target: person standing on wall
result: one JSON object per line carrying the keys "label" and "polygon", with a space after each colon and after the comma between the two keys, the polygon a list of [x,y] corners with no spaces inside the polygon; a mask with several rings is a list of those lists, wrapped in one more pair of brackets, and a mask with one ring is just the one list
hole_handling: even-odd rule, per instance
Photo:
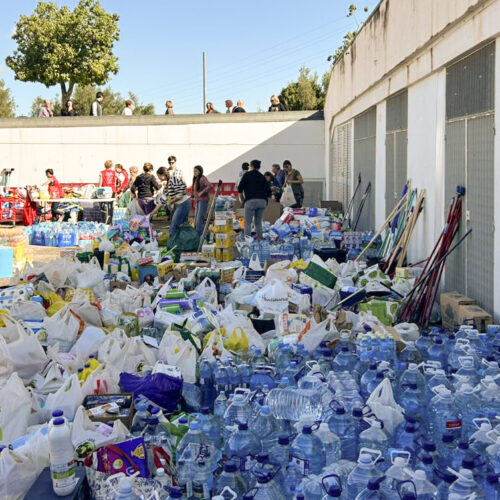
{"label": "person standing on wall", "polygon": [[91,106],[90,112],[90,116],[101,116],[103,115],[103,111],[102,102],[104,98],[103,93],[99,91],[99,92],[96,93],[96,98],[93,102]]}
{"label": "person standing on wall", "polygon": [[174,115],[173,101],[169,100],[165,102],[166,108],[165,115]]}
{"label": "person standing on wall", "polygon": [[125,107],[122,112],[122,115],[125,116],[132,116],[133,114],[134,108],[134,104],[132,100],[126,100],[125,103]]}
{"label": "person standing on wall", "polygon": [[253,159],[250,163],[250,170],[243,175],[238,187],[238,191],[242,198],[242,202],[244,206],[245,232],[245,236],[251,236],[252,221],[255,226],[256,236],[258,240],[262,240],[263,233],[262,230],[262,220],[264,211],[267,205],[268,199],[271,195],[271,190],[267,181],[260,171],[261,161]]}
{"label": "person standing on wall", "polygon": [[195,229],[201,236],[203,233],[205,222],[205,217],[207,212],[209,200],[209,194],[211,190],[211,185],[206,176],[203,175],[203,168],[199,165],[194,167],[193,178],[192,192],[195,203]]}
{"label": "person standing on wall", "polygon": [[172,219],[170,227],[170,238],[173,238],[176,234],[179,227],[186,223],[188,219],[191,206],[191,202],[190,197],[187,192],[187,187],[181,170],[176,165],[176,156],[171,156],[168,158],[170,179],[166,190],[168,202],[169,204],[174,205],[175,210]]}
{"label": "person standing on wall", "polygon": [[226,114],[228,113],[232,113],[233,108],[233,104],[232,100],[229,100],[229,99],[225,101],[226,110]]}
{"label": "person standing on wall", "polygon": [[233,108],[232,113],[244,113],[247,111],[243,108],[245,104],[243,100],[238,100],[237,103],[237,105]]}
{"label": "person standing on wall", "polygon": [[78,116],[73,106],[73,102],[71,100],[67,100],[69,101],[66,101],[65,105],[61,111],[61,116]]}
{"label": "person standing on wall", "polygon": [[279,100],[278,96],[274,95],[272,95],[270,99],[271,104],[268,110],[268,112],[277,112],[286,111],[285,107],[283,105]]}
{"label": "person standing on wall", "polygon": [[43,105],[40,109],[38,114],[38,118],[48,118],[53,117],[52,105],[51,104],[50,100],[45,100]]}
{"label": "person standing on wall", "polygon": [[292,189],[296,202],[291,208],[301,208],[304,198],[303,179],[299,171],[292,168],[292,163],[288,160],[283,161],[283,168],[286,174],[284,186],[290,185]]}

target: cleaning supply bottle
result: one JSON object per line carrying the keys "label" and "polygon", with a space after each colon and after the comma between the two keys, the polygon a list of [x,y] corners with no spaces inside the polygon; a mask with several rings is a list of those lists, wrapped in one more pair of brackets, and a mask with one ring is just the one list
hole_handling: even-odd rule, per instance
{"label": "cleaning supply bottle", "polygon": [[48,443],[50,463],[50,468],[54,492],[58,496],[65,496],[71,494],[76,487],[78,481],[75,472],[74,450],[71,438],[71,431],[64,418],[58,417],[53,420],[51,429],[48,434]]}

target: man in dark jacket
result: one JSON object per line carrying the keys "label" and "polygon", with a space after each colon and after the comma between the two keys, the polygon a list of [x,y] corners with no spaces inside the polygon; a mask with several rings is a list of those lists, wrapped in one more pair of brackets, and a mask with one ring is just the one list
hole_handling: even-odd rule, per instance
{"label": "man in dark jacket", "polygon": [[268,183],[260,171],[261,162],[258,160],[252,160],[250,163],[250,170],[244,174],[239,184],[238,189],[239,193],[242,194],[245,212],[244,218],[245,220],[245,236],[251,236],[252,222],[254,222],[257,239],[262,240],[262,220],[264,211],[267,205],[267,200],[271,195],[271,191]]}

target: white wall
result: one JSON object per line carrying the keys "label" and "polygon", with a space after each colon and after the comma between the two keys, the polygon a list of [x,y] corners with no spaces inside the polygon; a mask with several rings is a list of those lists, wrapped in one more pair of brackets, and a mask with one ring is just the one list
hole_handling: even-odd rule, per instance
{"label": "white wall", "polygon": [[[496,54],[495,77],[496,81],[495,98],[496,111],[495,114],[495,131],[496,129],[494,149],[495,150],[494,157],[495,184],[494,189],[494,199],[500,200],[500,84],[498,83],[500,80],[500,36],[496,40]],[[494,216],[494,255],[496,256],[494,264],[494,281],[496,285],[500,284],[500,260],[498,257],[500,254],[500,211],[497,206]],[[500,321],[500,293],[496,292],[494,298],[494,308],[496,313],[495,320]]]}
{"label": "white wall", "polygon": [[386,149],[385,145],[386,137],[386,102],[384,101],[377,105],[376,114],[376,172],[375,195],[375,224],[377,228],[382,225],[386,218],[385,210],[386,204],[386,194],[385,190],[386,180]]}
{"label": "white wall", "polygon": [[408,89],[408,126],[407,175],[412,181],[412,186],[426,190],[425,207],[418,221],[410,246],[409,257],[415,261],[429,254],[433,247],[437,237],[443,228],[444,220],[443,196],[444,190],[444,157],[445,95],[446,74],[444,70],[442,72],[434,74]]}
{"label": "white wall", "polygon": [[248,114],[244,116],[227,117],[223,115],[214,117],[192,116],[193,123],[189,123],[189,117],[175,117],[167,121],[159,117],[151,118],[151,125],[145,117],[105,117],[99,122],[87,117],[54,119],[49,122],[42,120],[13,120],[0,122],[0,165],[15,168],[11,185],[40,184],[45,178],[44,169],[53,168],[60,182],[97,182],[99,173],[105,160],[110,159],[127,167],[134,165],[141,167],[145,162],[151,162],[156,168],[167,164],[167,156],[175,155],[187,178],[192,177],[192,168],[200,163],[212,182],[220,179],[228,182],[235,181],[242,162],[258,158],[263,162],[262,170],[270,170],[271,164],[288,159],[302,172],[304,179],[324,179],[324,123],[322,119],[308,119],[313,115],[310,111],[266,114]]}

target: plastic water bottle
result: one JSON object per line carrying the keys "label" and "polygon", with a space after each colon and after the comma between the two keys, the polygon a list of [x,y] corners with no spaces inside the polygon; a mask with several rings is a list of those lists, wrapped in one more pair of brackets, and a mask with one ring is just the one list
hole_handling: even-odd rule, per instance
{"label": "plastic water bottle", "polygon": [[495,473],[500,473],[500,436],[496,436],[496,441],[492,444],[486,448],[486,458],[487,462]]}
{"label": "plastic water bottle", "polygon": [[181,459],[184,452],[189,445],[194,445],[195,449],[203,450],[204,454],[205,460],[212,465],[215,465],[219,458],[219,453],[217,453],[216,449],[210,440],[209,437],[204,434],[201,429],[201,423],[195,419],[189,425],[188,432],[183,436],[178,445],[176,452],[177,462]]}
{"label": "plastic water bottle", "polygon": [[244,496],[244,498],[250,498],[254,500],[281,500],[287,497],[281,484],[276,480],[277,470],[272,468],[270,469],[263,468],[256,470],[251,470],[256,480],[255,488],[251,490],[252,496],[248,497]]}
{"label": "plastic water bottle", "polygon": [[418,500],[438,500],[440,497],[439,493],[438,488],[431,483],[427,478],[425,470],[415,470],[412,480],[415,486],[416,491]]}
{"label": "plastic water bottle", "polygon": [[410,480],[411,478],[408,467],[411,456],[409,452],[401,450],[396,450],[391,453],[391,459],[392,465],[386,470],[385,474],[386,478],[385,483],[388,490],[396,493],[397,484],[402,481]]}
{"label": "plastic water bottle", "polygon": [[384,492],[380,487],[386,476],[381,476],[381,477],[369,480],[367,485],[365,489],[356,497],[356,500],[391,500],[391,496]]}
{"label": "plastic water bottle", "polygon": [[315,431],[315,434],[320,440],[323,444],[325,451],[326,464],[336,463],[341,457],[341,445],[339,437],[330,430],[327,422],[322,422],[319,426],[318,430]]}
{"label": "plastic water bottle", "polygon": [[435,337],[433,344],[430,347],[428,351],[428,359],[432,361],[436,361],[442,364],[441,365],[442,369],[446,370],[448,366],[448,355],[444,345],[443,344],[443,339],[439,337]]}
{"label": "plastic water bottle", "polygon": [[410,383],[401,395],[399,403],[404,410],[406,415],[411,415],[418,419],[425,413],[423,406],[424,396],[423,390],[418,388],[417,384],[413,383]]}
{"label": "plastic water bottle", "polygon": [[315,421],[321,419],[322,412],[321,399],[321,393],[311,393],[299,390],[277,389],[277,388],[270,391],[266,398],[266,403],[269,407],[276,418],[294,421],[298,421],[301,417],[308,416]]}
{"label": "plastic water bottle", "polygon": [[470,496],[474,494],[474,500],[485,500],[485,497],[482,491],[474,479],[472,471],[468,469],[460,469],[460,472],[452,471],[457,477],[454,483],[450,486],[448,500],[460,500],[469,498]]}
{"label": "plastic water bottle", "polygon": [[322,478],[321,482],[323,489],[325,493],[321,500],[345,499],[347,494],[342,488],[341,479],[338,474],[328,474]]}
{"label": "plastic water bottle", "polygon": [[441,470],[445,470],[452,465],[452,460],[456,447],[456,443],[454,440],[454,436],[450,433],[443,433],[441,441],[439,441],[437,446],[439,454],[438,466]]}
{"label": "plastic water bottle", "polygon": [[253,432],[260,441],[261,443],[262,451],[269,453],[276,445],[280,431],[280,425],[272,414],[268,406],[264,404],[261,408],[256,417],[252,422],[250,427]]}
{"label": "plastic water bottle", "polygon": [[270,461],[277,463],[280,465],[282,471],[286,470],[286,467],[290,460],[290,446],[291,448],[290,436],[287,434],[281,434],[278,436],[278,440],[276,444],[269,452],[270,457]]}
{"label": "plastic water bottle", "polygon": [[[471,450],[470,448],[469,441],[465,440],[460,440],[457,447],[452,455],[451,460],[451,468],[457,470],[460,468],[462,463],[464,459]],[[489,444],[491,444],[491,440],[489,440]],[[485,448],[482,452],[485,453]]]}
{"label": "plastic water bottle", "polygon": [[489,473],[483,486],[485,498],[488,500],[500,500],[500,479],[498,474]]}
{"label": "plastic water bottle", "polygon": [[333,361],[332,368],[334,372],[338,372],[347,371],[353,369],[356,364],[357,360],[356,355],[346,346],[342,346],[340,351],[335,357]]}
{"label": "plastic water bottle", "polygon": [[223,495],[224,488],[229,487],[238,496],[235,498],[241,499],[247,490],[247,484],[239,472],[237,463],[233,461],[229,461],[224,464],[224,470],[215,481],[214,494]]}
{"label": "plastic water bottle", "polygon": [[302,431],[295,439],[292,444],[290,452],[293,460],[298,464],[299,468],[303,475],[315,474],[319,474],[324,466],[326,465],[326,459],[324,447],[320,439],[312,433],[312,427],[306,424],[302,429]]}
{"label": "plastic water bottle", "polygon": [[473,419],[473,423],[477,431],[471,434],[469,439],[471,446],[472,450],[483,456],[485,452],[487,447],[492,444],[492,440],[489,434],[491,433],[492,427],[490,421],[487,419]]}
{"label": "plastic water bottle", "polygon": [[383,430],[384,426],[383,421],[376,419],[371,419],[367,422],[370,424],[370,428],[367,429],[360,434],[359,440],[361,448],[366,448],[379,451],[382,457],[386,458],[389,441],[387,434]]}
{"label": "plastic water bottle", "polygon": [[417,429],[415,425],[408,422],[401,433],[395,436],[396,438],[397,445],[400,449],[404,450],[414,457],[418,448],[417,441]]}
{"label": "plastic water bottle", "polygon": [[[169,496],[167,492],[168,492],[171,483],[170,478],[166,475],[165,470],[165,469],[161,467],[157,469],[155,478],[156,482],[160,484],[161,488],[161,493],[159,494],[160,500],[164,500],[165,499]],[[182,491],[181,493],[181,498],[182,496]]]}
{"label": "plastic water bottle", "polygon": [[214,378],[217,392],[226,391],[224,392],[228,393],[232,392],[230,385],[228,369],[223,363],[219,361],[216,366],[214,373]]}
{"label": "plastic water bottle", "polygon": [[429,334],[429,332],[425,330],[420,330],[420,337],[415,341],[415,346],[421,354],[424,362],[428,360],[428,351],[431,346],[433,342],[432,338]]}
{"label": "plastic water bottle", "polygon": [[198,498],[207,500],[211,498],[211,494],[214,482],[212,469],[214,468],[207,462],[203,460],[198,460],[194,465],[193,469],[192,486],[192,498]]}
{"label": "plastic water bottle", "polygon": [[117,492],[114,497],[114,500],[140,500],[140,497],[133,492],[132,486],[131,479],[127,477],[124,477],[120,479]]}
{"label": "plastic water bottle", "polygon": [[221,438],[221,428],[218,420],[215,415],[211,414],[208,407],[204,407],[201,409],[201,413],[198,417],[198,421],[200,422],[202,432],[209,438],[214,447],[218,448],[220,446]]}
{"label": "plastic water bottle", "polygon": [[201,400],[202,406],[207,406],[211,411],[213,408],[214,402],[217,395],[215,388],[211,364],[204,358],[199,365],[199,375],[201,394]]}
{"label": "plastic water bottle", "polygon": [[249,422],[251,418],[251,408],[249,402],[250,394],[250,390],[246,389],[236,389],[233,400],[228,406],[224,415],[224,428],[225,426],[224,434],[226,441],[231,431],[238,422]]}
{"label": "plastic water bottle", "polygon": [[347,485],[348,500],[355,500],[358,495],[367,487],[368,483],[371,479],[377,479],[382,475],[376,464],[377,461],[381,456],[379,451],[362,448],[360,451],[360,455],[357,464],[348,476]]}
{"label": "plastic water bottle", "polygon": [[50,469],[54,493],[58,496],[65,496],[71,494],[76,487],[78,482],[75,473],[74,450],[71,438],[71,431],[64,418],[58,417],[53,420],[52,426],[48,433],[48,443],[50,463]]}
{"label": "plastic water bottle", "polygon": [[462,415],[452,396],[451,391],[450,391],[444,387],[439,386],[434,388],[434,392],[438,395],[432,400],[433,411],[432,420],[432,427],[436,441],[441,438],[443,434],[448,433],[452,434],[457,441],[461,436],[462,419]]}
{"label": "plastic water bottle", "polygon": [[356,460],[356,456],[358,453],[358,442],[356,438],[355,430],[353,421],[347,413],[344,407],[334,400],[332,402],[330,407],[332,411],[326,421],[331,432],[340,438],[340,442],[341,454],[341,458],[347,460]]}
{"label": "plastic water bottle", "polygon": [[425,379],[418,369],[418,365],[414,363],[410,363],[407,368],[403,372],[399,380],[398,389],[398,393],[399,395],[403,394],[406,389],[412,384],[416,385],[419,390],[423,392],[425,388]]}
{"label": "plastic water bottle", "polygon": [[303,475],[298,465],[295,461],[290,461],[287,466],[284,481],[284,488],[287,495],[291,495],[296,491],[296,487],[300,485]]}
{"label": "plastic water bottle", "polygon": [[142,435],[148,424],[149,415],[148,408],[148,404],[145,400],[141,400],[136,403],[136,412],[133,419],[131,427],[131,434],[134,436],[138,436]]}
{"label": "plastic water bottle", "polygon": [[261,450],[261,444],[255,435],[249,430],[247,422],[240,422],[236,431],[232,433],[229,439],[226,443],[225,452],[228,458],[236,457],[240,459],[241,463],[241,471],[248,472],[251,457],[257,455]]}
{"label": "plastic water bottle", "polygon": [[214,403],[214,414],[219,420],[222,426],[222,424],[225,413],[227,409],[228,403],[228,399],[226,395],[225,391],[221,391],[219,395],[217,397]]}

